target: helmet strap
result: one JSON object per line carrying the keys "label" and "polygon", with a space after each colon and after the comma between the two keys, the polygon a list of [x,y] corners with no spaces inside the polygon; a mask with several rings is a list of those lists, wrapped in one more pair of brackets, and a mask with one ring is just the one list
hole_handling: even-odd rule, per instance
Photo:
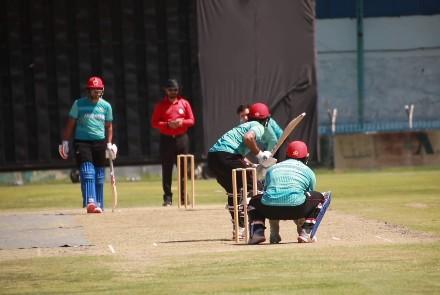
{"label": "helmet strap", "polygon": [[267,127],[270,119],[270,116],[269,116],[264,120],[263,125],[265,127]]}

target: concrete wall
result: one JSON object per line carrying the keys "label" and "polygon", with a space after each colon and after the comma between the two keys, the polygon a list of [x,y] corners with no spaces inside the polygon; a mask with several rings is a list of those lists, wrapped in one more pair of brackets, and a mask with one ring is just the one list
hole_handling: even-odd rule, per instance
{"label": "concrete wall", "polygon": [[[364,114],[365,122],[376,122],[407,121],[404,104],[415,104],[414,120],[439,120],[440,102],[440,15],[418,16],[375,18],[364,18],[365,77]],[[357,83],[356,54],[356,19],[318,19],[316,40],[317,50],[319,106],[319,116],[320,124],[328,124],[329,120],[327,113],[327,108],[338,108],[337,123],[357,123]]]}
{"label": "concrete wall", "polygon": [[395,167],[406,166],[427,166],[440,165],[440,131],[431,131],[429,132],[404,132],[384,133],[362,134],[346,134],[336,135],[334,139],[334,163],[335,169],[347,169]]}

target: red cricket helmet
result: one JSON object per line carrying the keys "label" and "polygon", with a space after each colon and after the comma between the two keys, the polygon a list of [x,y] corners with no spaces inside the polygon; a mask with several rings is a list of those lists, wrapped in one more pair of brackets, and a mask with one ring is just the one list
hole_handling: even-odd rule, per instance
{"label": "red cricket helmet", "polygon": [[293,141],[289,143],[287,147],[286,155],[288,158],[299,159],[305,158],[309,156],[307,145],[304,142],[300,141]]}
{"label": "red cricket helmet", "polygon": [[255,119],[260,120],[268,118],[270,115],[269,109],[267,105],[263,103],[253,103],[249,108],[249,112],[248,117],[251,119]]}
{"label": "red cricket helmet", "polygon": [[103,81],[100,77],[94,76],[93,76],[88,79],[87,86],[88,89],[104,89],[104,85]]}

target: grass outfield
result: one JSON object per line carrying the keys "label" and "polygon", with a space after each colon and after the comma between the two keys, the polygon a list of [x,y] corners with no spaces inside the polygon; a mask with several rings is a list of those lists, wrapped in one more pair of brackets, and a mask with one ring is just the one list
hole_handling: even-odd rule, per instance
{"label": "grass outfield", "polygon": [[[244,255],[242,251],[180,256],[161,257],[159,261],[150,261],[142,263],[127,260],[122,256],[62,256],[4,260],[0,262],[0,294],[55,294],[78,293],[149,294],[380,294],[438,294],[440,289],[440,241],[400,244],[306,247],[294,245],[290,248],[255,247]],[[348,213],[406,227],[411,230],[425,232],[440,238],[440,169],[423,169],[419,168],[362,172],[317,172],[318,190],[332,190],[334,194],[332,210]],[[23,212],[46,209],[78,208],[81,203],[78,184],[54,183],[16,187],[8,186],[0,187],[0,209],[2,213]],[[118,182],[120,206],[124,208],[150,206],[159,206],[161,202],[161,183],[153,180],[142,182]],[[196,181],[197,204],[223,204],[225,200],[224,193],[214,180]],[[108,183],[105,195],[110,196]]]}

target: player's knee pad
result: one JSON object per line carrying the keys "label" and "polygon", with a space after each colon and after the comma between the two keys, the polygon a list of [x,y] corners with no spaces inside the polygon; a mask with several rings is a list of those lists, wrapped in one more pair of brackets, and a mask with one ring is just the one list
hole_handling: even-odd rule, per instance
{"label": "player's knee pad", "polygon": [[83,204],[84,206],[91,202],[95,203],[96,201],[95,175],[95,168],[92,162],[83,162],[80,166],[80,170],[81,186],[83,198]]}
{"label": "player's knee pad", "polygon": [[95,178],[95,184],[96,196],[97,206],[101,208],[102,210],[104,207],[104,192],[105,172],[105,168],[103,167],[96,167],[95,169],[96,173]]}

